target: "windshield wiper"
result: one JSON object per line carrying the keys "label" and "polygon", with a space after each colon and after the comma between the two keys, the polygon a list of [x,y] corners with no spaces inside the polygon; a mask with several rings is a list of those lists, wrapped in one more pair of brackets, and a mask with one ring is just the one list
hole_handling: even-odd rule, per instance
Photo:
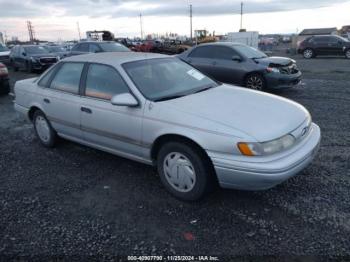
{"label": "windshield wiper", "polygon": [[183,95],[172,95],[174,96],[169,96],[158,98],[160,99],[155,99],[154,102],[160,102],[174,99],[179,98],[185,96]]}
{"label": "windshield wiper", "polygon": [[210,89],[214,88],[214,86],[208,86],[206,87],[201,89],[193,93],[194,94],[206,91]]}

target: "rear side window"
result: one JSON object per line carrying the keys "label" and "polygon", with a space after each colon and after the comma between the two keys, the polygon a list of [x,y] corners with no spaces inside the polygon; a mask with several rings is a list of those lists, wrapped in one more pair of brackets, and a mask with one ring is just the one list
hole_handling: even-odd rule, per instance
{"label": "rear side window", "polygon": [[51,68],[50,68],[48,72],[42,77],[38,83],[39,86],[44,87],[48,87],[50,79],[53,74],[55,70],[56,66]]}
{"label": "rear side window", "polygon": [[232,60],[232,58],[234,55],[238,55],[235,51],[230,48],[221,46],[216,46],[218,47],[213,47],[213,55],[215,59],[226,60]]}
{"label": "rear side window", "polygon": [[329,43],[330,41],[330,37],[317,37],[313,39],[315,40],[314,41],[318,43]]}
{"label": "rear side window", "polygon": [[212,48],[210,47],[197,47],[190,53],[189,57],[198,58],[212,58],[213,56],[212,52]]}
{"label": "rear side window", "polygon": [[59,70],[55,76],[51,83],[50,88],[74,94],[78,94],[79,93],[79,89],[81,74],[83,70],[84,64],[82,63],[64,63]]}
{"label": "rear side window", "polygon": [[96,64],[91,64],[88,71],[86,80],[86,84],[85,95],[91,97],[109,100],[115,95],[129,92],[128,87],[119,74],[116,70],[109,66]]}

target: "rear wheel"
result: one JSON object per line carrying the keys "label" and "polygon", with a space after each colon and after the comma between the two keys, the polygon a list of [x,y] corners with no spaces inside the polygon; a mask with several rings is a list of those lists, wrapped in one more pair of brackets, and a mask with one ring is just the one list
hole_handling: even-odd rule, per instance
{"label": "rear wheel", "polygon": [[261,91],[265,89],[266,85],[265,80],[262,75],[256,74],[252,74],[247,77],[245,82],[245,86],[250,89],[257,90]]}
{"label": "rear wheel", "polygon": [[306,59],[310,59],[314,57],[314,55],[315,55],[313,50],[308,48],[304,50],[303,53],[303,57]]}
{"label": "rear wheel", "polygon": [[33,122],[36,135],[42,144],[47,147],[53,147],[55,144],[57,140],[57,135],[55,131],[52,127],[50,123],[43,112],[39,110],[36,110],[33,117]]}
{"label": "rear wheel", "polygon": [[161,147],[157,157],[157,168],[162,182],[166,189],[173,195],[181,200],[190,201],[198,200],[206,194],[214,183],[213,180],[212,168],[203,153],[184,143],[176,142],[170,142]]}
{"label": "rear wheel", "polygon": [[348,49],[345,53],[346,58],[349,59],[350,59],[350,49]]}

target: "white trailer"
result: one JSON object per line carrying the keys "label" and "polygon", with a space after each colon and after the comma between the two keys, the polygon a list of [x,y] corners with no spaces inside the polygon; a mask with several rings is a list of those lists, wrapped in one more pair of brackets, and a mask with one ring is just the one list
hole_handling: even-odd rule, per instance
{"label": "white trailer", "polygon": [[258,48],[259,36],[259,32],[255,31],[250,31],[246,32],[232,32],[227,34],[227,41],[229,42],[233,42],[240,43],[256,48]]}

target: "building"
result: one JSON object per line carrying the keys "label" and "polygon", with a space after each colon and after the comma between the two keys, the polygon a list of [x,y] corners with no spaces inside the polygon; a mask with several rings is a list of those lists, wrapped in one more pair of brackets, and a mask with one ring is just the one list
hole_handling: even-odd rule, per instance
{"label": "building", "polygon": [[305,29],[301,32],[299,34],[297,39],[297,43],[299,43],[311,36],[324,35],[337,35],[338,33],[338,31],[336,27],[332,27],[334,28],[323,28],[309,29]]}

